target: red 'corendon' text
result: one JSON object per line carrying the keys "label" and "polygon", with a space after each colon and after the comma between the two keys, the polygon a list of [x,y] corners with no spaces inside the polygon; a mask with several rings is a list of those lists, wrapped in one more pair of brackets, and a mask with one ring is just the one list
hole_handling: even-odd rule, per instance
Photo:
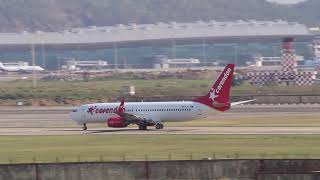
{"label": "red 'corendon' text", "polygon": [[93,106],[95,107],[89,107],[87,111],[87,113],[92,114],[90,115],[97,114],[109,114],[117,112],[118,107],[117,109],[117,107],[113,108],[97,108],[97,106]]}

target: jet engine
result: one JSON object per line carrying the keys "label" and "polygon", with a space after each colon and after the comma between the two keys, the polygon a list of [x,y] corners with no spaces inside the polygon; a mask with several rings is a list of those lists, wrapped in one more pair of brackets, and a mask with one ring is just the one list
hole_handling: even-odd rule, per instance
{"label": "jet engine", "polygon": [[108,127],[121,128],[127,127],[129,125],[125,122],[124,118],[120,117],[112,117],[108,119],[107,122]]}

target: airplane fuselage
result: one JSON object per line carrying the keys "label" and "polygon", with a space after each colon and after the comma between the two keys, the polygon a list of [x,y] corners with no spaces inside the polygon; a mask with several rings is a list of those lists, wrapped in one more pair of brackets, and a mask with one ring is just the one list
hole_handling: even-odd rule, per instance
{"label": "airplane fuselage", "polygon": [[[129,102],[125,104],[124,108],[126,113],[129,113],[134,115],[151,119],[156,122],[179,121],[190,121],[192,120],[206,117],[208,115],[208,111],[213,111],[213,110],[204,105],[196,102],[188,101],[182,101],[178,102]],[[81,106],[71,112],[70,116],[80,124],[89,123],[106,123],[109,118],[119,116],[115,113],[120,103],[98,103],[96,104],[90,104]]]}
{"label": "airplane fuselage", "polygon": [[34,72],[32,71],[37,72],[44,71],[44,69],[42,67],[38,66],[4,66],[4,65],[0,63],[0,70],[10,72]]}

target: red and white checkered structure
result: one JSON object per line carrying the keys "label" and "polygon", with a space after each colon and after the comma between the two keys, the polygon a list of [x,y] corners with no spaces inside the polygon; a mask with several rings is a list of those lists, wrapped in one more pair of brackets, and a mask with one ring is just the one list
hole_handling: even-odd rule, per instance
{"label": "red and white checkered structure", "polygon": [[274,70],[264,71],[256,71],[248,72],[247,75],[249,82],[253,85],[264,85],[268,84],[281,85],[296,85],[301,86],[312,85],[314,82],[317,72],[315,71],[298,71],[297,66],[297,60],[296,55],[292,46],[293,40],[292,38],[285,38],[283,42],[282,56],[282,60],[281,64],[282,66],[281,71]]}

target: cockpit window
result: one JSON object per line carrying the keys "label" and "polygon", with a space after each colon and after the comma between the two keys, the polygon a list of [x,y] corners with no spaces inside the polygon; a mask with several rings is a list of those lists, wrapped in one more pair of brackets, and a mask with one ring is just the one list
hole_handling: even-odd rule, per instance
{"label": "cockpit window", "polygon": [[77,109],[73,109],[72,112],[77,112],[78,110]]}

